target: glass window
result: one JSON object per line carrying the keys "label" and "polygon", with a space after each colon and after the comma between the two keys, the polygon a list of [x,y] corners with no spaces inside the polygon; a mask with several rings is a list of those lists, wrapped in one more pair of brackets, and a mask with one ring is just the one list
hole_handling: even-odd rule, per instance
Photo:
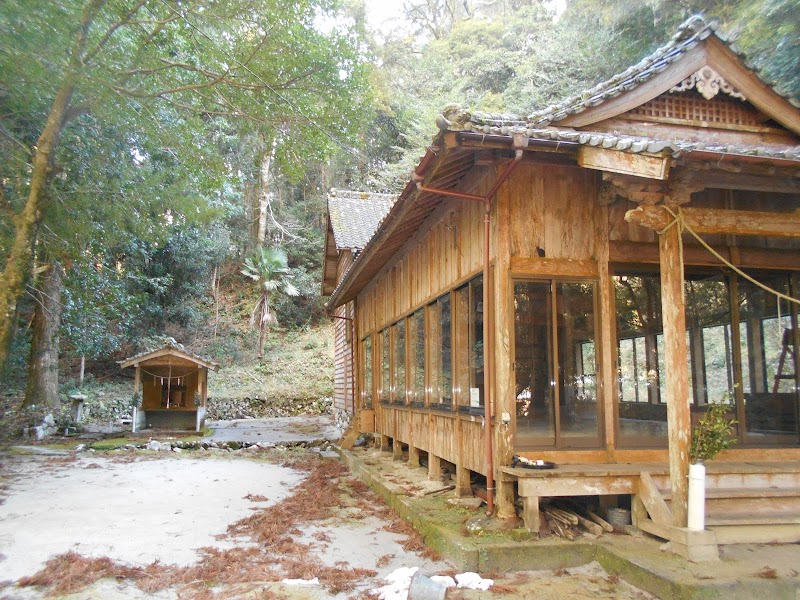
{"label": "glass window", "polygon": [[555,390],[552,379],[552,296],[550,283],[534,282],[516,282],[514,288],[515,320],[515,379],[517,443],[521,445],[554,445],[556,440]]}
{"label": "glass window", "polygon": [[515,317],[515,354],[517,443],[522,446],[590,447],[600,445],[596,385],[594,304],[595,284],[588,282],[573,283],[559,282],[520,282],[514,285]]}
{"label": "glass window", "polygon": [[406,355],[406,351],[405,320],[401,320],[392,326],[394,347],[394,384],[392,394],[392,402],[402,404],[406,403],[406,371],[405,367]]}
{"label": "glass window", "polygon": [[[555,283],[557,309],[556,318],[558,354],[559,359],[557,379],[560,421],[559,433],[560,445],[565,447],[582,446],[597,446],[600,442],[597,403],[594,355],[595,333],[595,283]],[[577,359],[580,348],[591,349],[585,357],[587,361],[584,368]]]}
{"label": "glass window", "polygon": [[390,328],[385,328],[380,334],[380,350],[381,354],[380,363],[380,384],[379,397],[382,402],[386,402],[390,401],[391,395],[390,343]]}
{"label": "glass window", "polygon": [[[797,407],[800,403],[800,378],[798,361],[800,346],[797,306],[775,296],[740,277],[738,281],[739,320],[739,342],[742,378],[740,400],[744,406],[746,441],[753,444],[772,444],[779,443],[797,445],[799,428]],[[796,298],[800,296],[800,277],[796,274],[792,276],[785,274],[755,277],[771,288]]]}
{"label": "glass window", "polygon": [[666,378],[658,376],[663,372],[663,338],[661,320],[660,276],[656,273],[618,275],[614,278],[617,322],[617,355],[619,407],[618,433],[621,445],[657,446],[666,445],[667,437],[667,413],[664,393]]}
{"label": "glass window", "polygon": [[452,327],[454,351],[453,356],[453,392],[456,406],[469,406],[470,371],[470,357],[469,344],[470,334],[469,285],[456,289],[453,296],[452,317]]}
{"label": "glass window", "polygon": [[469,283],[470,297],[470,399],[470,406],[484,406],[484,342],[483,337],[484,333],[483,322],[484,317],[483,296],[483,286],[482,279],[478,278]]}
{"label": "glass window", "polygon": [[451,313],[450,295],[446,294],[428,307],[428,311],[430,326],[430,359],[429,363],[430,373],[430,400],[432,404],[450,406],[452,395]]}
{"label": "glass window", "polygon": [[408,392],[409,400],[412,404],[419,406],[425,403],[425,309],[419,309],[409,317],[409,348],[410,352],[409,373],[409,388]]}
{"label": "glass window", "polygon": [[373,374],[372,363],[372,345],[371,336],[366,336],[362,342],[363,354],[362,371],[363,375],[361,392],[362,400],[362,406],[365,408],[371,408],[372,404],[372,378]]}
{"label": "glass window", "polygon": [[[717,271],[686,273],[685,289],[687,352],[690,396],[687,400],[692,406],[693,420],[698,419],[706,405],[720,403],[731,403],[731,415],[740,420],[741,441],[752,444],[798,443],[797,389],[800,385],[793,357],[799,343],[793,333],[797,328],[797,309],[742,277]],[[619,275],[615,277],[617,315],[619,387],[619,440],[625,445],[665,445],[667,438],[666,413],[666,383],[663,334],[660,311],[660,285],[658,273]],[[797,295],[797,275],[765,272],[754,277],[769,287],[790,295]],[[642,385],[643,360],[646,384]],[[639,340],[644,340],[643,352]]]}
{"label": "glass window", "polygon": [[483,340],[483,294],[482,277],[478,277],[454,291],[451,321],[453,340],[453,389],[456,405],[465,410],[482,407],[484,403]]}

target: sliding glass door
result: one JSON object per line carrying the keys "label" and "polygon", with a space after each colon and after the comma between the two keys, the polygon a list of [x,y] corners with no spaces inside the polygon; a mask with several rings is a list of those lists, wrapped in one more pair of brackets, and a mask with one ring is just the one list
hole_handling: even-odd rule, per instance
{"label": "sliding glass door", "polygon": [[597,399],[595,343],[595,284],[591,282],[517,281],[514,285],[515,323],[516,446],[520,448],[551,447],[567,448],[598,447],[601,441]]}

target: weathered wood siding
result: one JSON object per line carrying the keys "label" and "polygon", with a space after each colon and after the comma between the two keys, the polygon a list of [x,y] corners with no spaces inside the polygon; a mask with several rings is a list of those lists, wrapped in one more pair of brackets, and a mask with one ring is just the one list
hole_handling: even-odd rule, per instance
{"label": "weathered wood siding", "polygon": [[[352,412],[353,408],[353,375],[354,371],[351,320],[354,316],[353,302],[335,308],[334,313],[334,383],[333,402],[334,410]],[[344,251],[340,256],[337,267],[337,282],[341,278],[352,262],[352,254],[348,251]]]}
{"label": "weathered wood siding", "polygon": [[[483,263],[483,206],[478,202],[445,200],[412,239],[357,298],[357,337],[360,342],[367,334],[373,334],[374,361],[373,396],[376,409],[376,432],[457,465],[462,464],[461,449],[469,449],[468,468],[480,472],[485,471],[484,447],[468,436],[474,433],[471,429],[457,427],[457,420],[470,418],[456,413],[431,413],[428,409],[403,406],[381,405],[376,396],[380,378],[380,357],[376,345],[381,330],[452,289],[457,285],[480,273]],[[481,186],[492,185],[482,181]]]}
{"label": "weathered wood siding", "polygon": [[520,166],[498,195],[498,201],[509,204],[509,210],[505,213],[510,220],[510,241],[512,257],[540,258],[540,252],[544,251],[544,258],[555,259],[590,260],[595,258],[595,220],[598,206],[595,200],[597,173],[582,168],[532,164]]}

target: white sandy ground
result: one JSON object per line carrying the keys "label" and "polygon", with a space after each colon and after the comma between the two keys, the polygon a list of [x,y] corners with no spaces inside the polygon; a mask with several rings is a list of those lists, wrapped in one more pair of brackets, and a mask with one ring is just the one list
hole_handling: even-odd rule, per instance
{"label": "white sandy ground", "polygon": [[[247,545],[247,540],[217,540],[230,524],[251,514],[253,508],[268,506],[289,496],[292,489],[306,474],[276,465],[239,458],[218,457],[192,458],[185,455],[157,455],[152,459],[123,463],[106,456],[79,454],[76,462],[61,464],[47,462],[65,458],[59,455],[18,457],[3,461],[9,479],[0,508],[0,581],[16,580],[39,570],[48,558],[72,550],[89,557],[107,557],[133,565],[144,566],[156,560],[166,564],[190,565],[198,561],[197,549],[207,546],[222,548]],[[377,518],[351,519],[345,509],[339,518],[323,525],[306,526],[298,541],[313,544],[320,561],[329,566],[346,565],[378,570],[378,580],[395,568],[408,564],[423,566],[430,573],[451,569],[449,563],[429,561],[401,548],[405,536],[381,530],[386,523]],[[176,598],[174,589],[148,596],[129,583],[103,580],[74,598]],[[0,591],[0,599],[35,598],[41,596],[33,589],[11,587]],[[283,592],[299,598],[328,598],[321,587]],[[244,498],[249,494],[265,496],[269,502],[253,502]],[[320,542],[311,535],[325,531],[332,542]]]}
{"label": "white sandy ground", "polygon": [[[47,463],[57,456],[0,457],[7,481],[0,510],[0,582],[36,573],[50,556],[73,550],[87,556],[105,556],[134,565],[145,565],[157,560],[167,564],[189,565],[198,560],[197,549],[205,546],[224,547],[247,544],[246,540],[218,540],[213,537],[226,531],[228,525],[250,514],[252,508],[266,506],[285,498],[304,475],[288,468],[241,458],[161,454],[154,459],[121,464],[109,456],[80,454],[77,461],[60,464]],[[243,584],[227,591],[237,598],[257,598],[266,588],[292,600],[346,599],[361,591],[380,588],[385,577],[400,567],[417,567],[428,576],[452,571],[448,562],[428,560],[401,547],[404,536],[382,530],[386,523],[377,517],[351,518],[349,509],[343,508],[335,518],[303,527],[296,541],[312,544],[320,562],[330,566],[360,567],[377,570],[377,576],[360,582],[356,591],[332,596],[320,586],[288,586],[278,583]],[[593,564],[578,569],[510,574],[505,579],[519,590],[505,597],[547,599],[578,598],[634,600],[652,597],[622,582],[610,581],[599,565]],[[179,592],[173,588],[147,595],[130,582],[105,579],[62,600],[178,600]],[[8,587],[0,591],[0,600],[32,600],[42,598],[42,592],[33,588]],[[490,598],[493,592],[466,591],[465,600]],[[248,494],[267,496],[268,502],[253,502],[244,498]],[[323,533],[330,541],[319,540]]]}
{"label": "white sandy ground", "polygon": [[[15,580],[38,571],[50,557],[72,550],[91,557],[105,556],[134,565],[145,565],[157,560],[167,564],[190,565],[198,559],[196,549],[206,546],[231,547],[213,537],[225,533],[228,525],[251,514],[252,508],[277,502],[290,495],[290,487],[302,480],[302,474],[281,466],[244,460],[207,460],[172,458],[121,463],[98,457],[81,457],[76,464],[51,466],[41,460],[25,462],[27,471],[14,478],[8,496],[0,509],[0,580]],[[269,503],[255,503],[243,498],[248,494],[267,496]]]}

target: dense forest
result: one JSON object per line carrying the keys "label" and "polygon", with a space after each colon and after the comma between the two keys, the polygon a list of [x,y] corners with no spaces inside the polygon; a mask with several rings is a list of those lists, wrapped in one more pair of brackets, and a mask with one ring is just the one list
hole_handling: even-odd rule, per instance
{"label": "dense forest", "polygon": [[720,21],[720,28],[785,95],[800,98],[800,29],[796,0],[568,0],[563,4],[542,0],[405,0],[401,19],[376,27],[364,0],[181,0],[4,0],[0,7],[0,391],[14,405],[56,407],[86,369],[96,375],[115,374],[116,360],[158,345],[164,336],[171,336],[193,351],[229,363],[258,365],[276,350],[269,335],[312,328],[326,321],[320,294],[326,194],[331,187],[398,193],[435,130],[435,117],[451,101],[480,110],[524,115],[608,78],[665,42],[685,18],[699,11]]}

